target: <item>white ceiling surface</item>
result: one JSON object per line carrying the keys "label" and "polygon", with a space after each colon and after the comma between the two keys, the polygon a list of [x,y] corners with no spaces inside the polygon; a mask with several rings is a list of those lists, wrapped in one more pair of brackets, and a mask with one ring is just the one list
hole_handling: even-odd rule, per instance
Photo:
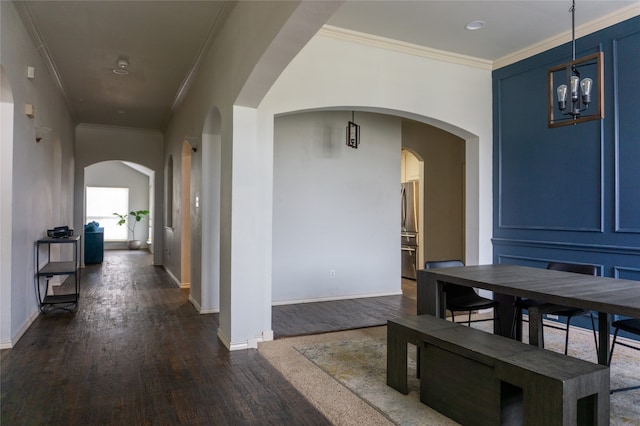
{"label": "white ceiling surface", "polygon": [[[99,124],[152,129],[164,129],[174,104],[178,101],[210,33],[214,33],[228,9],[227,3],[215,1],[28,1],[17,3],[22,17],[32,21],[31,31],[43,46],[42,52],[48,59],[57,73],[69,104],[77,121],[81,123]],[[117,75],[112,72],[120,55],[129,58],[129,76]]]}
{"label": "white ceiling surface", "polygon": [[[443,1],[348,1],[332,18],[328,24],[431,48],[495,62],[515,53],[560,36],[563,42],[571,40],[571,0],[544,1],[540,0],[518,1],[447,0]],[[577,0],[575,12],[576,28],[612,15],[623,13],[623,18],[640,14],[640,1],[615,1]],[[465,24],[477,20],[484,21],[486,25],[482,30],[469,31],[465,29]]]}
{"label": "white ceiling surface", "polygon": [[[232,8],[233,2],[207,0],[197,1],[30,1],[15,2],[16,6],[50,69],[56,77],[78,122],[162,130],[184,94],[208,44]],[[556,37],[556,43],[570,41],[571,19],[569,0],[539,1],[456,1],[408,1],[354,0],[345,2],[327,24],[331,26],[424,47],[473,57],[492,63]],[[609,0],[578,0],[576,7],[576,28],[601,19],[610,25],[624,18],[640,14],[640,0],[617,1]],[[120,55],[129,58],[129,76],[120,76],[112,72]],[[486,21],[486,28],[476,31],[465,30],[464,25],[473,19]],[[607,16],[613,16],[613,21],[606,21]]]}

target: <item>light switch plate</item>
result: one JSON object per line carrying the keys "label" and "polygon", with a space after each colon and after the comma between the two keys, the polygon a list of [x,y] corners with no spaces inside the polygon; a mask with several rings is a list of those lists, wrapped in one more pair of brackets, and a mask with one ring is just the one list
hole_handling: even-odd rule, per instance
{"label": "light switch plate", "polygon": [[25,114],[30,118],[34,118],[35,116],[35,109],[33,105],[31,104],[25,104]]}

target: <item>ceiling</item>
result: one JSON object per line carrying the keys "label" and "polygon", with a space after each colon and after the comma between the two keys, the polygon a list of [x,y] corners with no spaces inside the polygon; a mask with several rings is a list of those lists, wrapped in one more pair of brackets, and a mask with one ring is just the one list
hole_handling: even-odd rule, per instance
{"label": "ceiling", "polygon": [[[63,92],[76,121],[83,123],[143,128],[162,130],[184,94],[210,41],[216,35],[235,2],[206,0],[202,1],[29,1],[14,2],[21,17]],[[570,40],[571,18],[569,0],[501,1],[416,1],[353,0],[345,2],[327,24],[333,26],[439,50],[470,56],[493,63],[522,50],[555,37],[562,43]],[[579,0],[576,9],[576,28],[610,15],[615,16],[629,17],[640,14],[640,0],[619,1],[607,0]],[[118,75],[113,72],[119,58],[127,59],[129,75]],[[485,20],[486,28],[469,32],[463,26],[473,20]]]}

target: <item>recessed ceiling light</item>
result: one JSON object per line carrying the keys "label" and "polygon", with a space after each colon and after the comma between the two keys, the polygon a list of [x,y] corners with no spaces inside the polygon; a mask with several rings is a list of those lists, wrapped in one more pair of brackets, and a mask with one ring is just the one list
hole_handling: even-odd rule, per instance
{"label": "recessed ceiling light", "polygon": [[475,20],[477,21],[472,21],[467,24],[466,24],[465,28],[468,30],[476,30],[484,28],[485,24],[485,22],[480,20]]}

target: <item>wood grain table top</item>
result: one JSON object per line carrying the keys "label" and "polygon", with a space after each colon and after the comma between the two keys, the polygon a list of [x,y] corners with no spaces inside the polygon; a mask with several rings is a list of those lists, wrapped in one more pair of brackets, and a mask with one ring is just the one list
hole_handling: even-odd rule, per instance
{"label": "wood grain table top", "polygon": [[420,270],[419,274],[433,274],[438,281],[485,289],[495,292],[525,298],[530,298],[556,304],[607,313],[640,318],[640,281],[594,276],[515,265],[479,265],[470,266]]}

